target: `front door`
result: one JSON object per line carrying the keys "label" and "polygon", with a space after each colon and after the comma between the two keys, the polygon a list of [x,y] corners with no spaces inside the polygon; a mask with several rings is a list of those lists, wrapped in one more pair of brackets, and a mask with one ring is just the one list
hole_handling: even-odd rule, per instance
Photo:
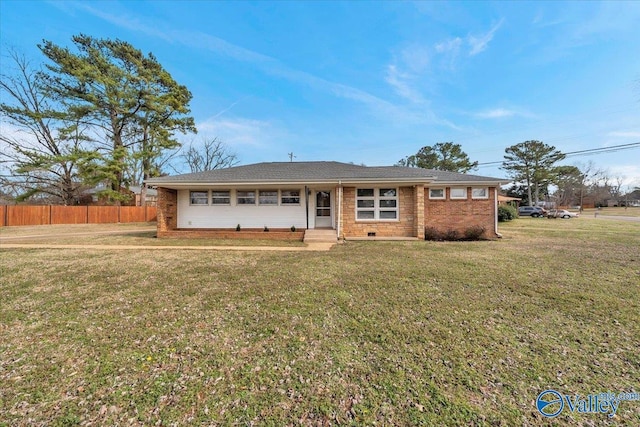
{"label": "front door", "polygon": [[316,199],[315,228],[332,228],[331,213],[331,191],[316,191]]}

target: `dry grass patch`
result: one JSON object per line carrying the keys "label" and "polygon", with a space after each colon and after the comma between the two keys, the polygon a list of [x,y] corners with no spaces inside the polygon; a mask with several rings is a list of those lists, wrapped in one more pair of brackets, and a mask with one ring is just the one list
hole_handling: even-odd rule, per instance
{"label": "dry grass patch", "polygon": [[[547,425],[533,405],[537,394],[548,388],[583,394],[605,391],[638,391],[640,334],[640,224],[576,220],[562,221],[522,219],[501,227],[505,237],[502,241],[457,243],[415,242],[350,242],[325,253],[239,253],[183,251],[141,251],[133,255],[114,251],[2,250],[0,373],[0,418],[10,425],[164,424],[373,425]],[[640,420],[640,402],[622,402],[614,422],[620,425],[637,425]],[[571,425],[610,425],[605,415],[564,415],[556,422]]]}
{"label": "dry grass patch", "polygon": [[232,239],[210,238],[156,238],[156,223],[134,223],[132,224],[95,224],[11,227],[0,228],[0,248],[3,243],[78,245],[110,245],[133,246],[265,246],[288,247],[303,247],[305,243],[298,241],[287,241],[268,239]]}
{"label": "dry grass patch", "polygon": [[593,217],[596,212],[600,215],[617,216],[621,216],[640,217],[640,207],[604,207],[599,209],[584,209],[583,215],[587,215]]}

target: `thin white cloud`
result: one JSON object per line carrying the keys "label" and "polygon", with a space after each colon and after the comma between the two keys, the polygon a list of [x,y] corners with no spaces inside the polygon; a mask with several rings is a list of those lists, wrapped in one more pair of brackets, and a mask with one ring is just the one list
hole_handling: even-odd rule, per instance
{"label": "thin white cloud", "polygon": [[495,25],[486,33],[481,35],[476,36],[470,35],[467,37],[467,41],[471,49],[469,53],[470,56],[474,56],[482,52],[486,49],[493,38],[496,32],[500,27],[505,19],[502,19]]}
{"label": "thin white cloud", "polygon": [[501,26],[504,20],[502,19],[490,29],[487,33],[478,35],[469,35],[464,38],[458,37],[453,37],[435,44],[434,49],[436,53],[442,56],[444,67],[453,71],[456,67],[457,60],[463,48],[468,48],[468,56],[474,56],[486,50],[493,39],[497,31]]}
{"label": "thin white cloud", "polygon": [[422,80],[430,65],[430,54],[427,48],[422,45],[414,44],[404,48],[394,55],[393,61],[386,66],[385,80],[394,90],[399,96],[415,104],[422,104],[426,102],[419,87],[418,83]]}
{"label": "thin white cloud", "polygon": [[[250,63],[265,73],[314,90],[330,93],[339,98],[347,99],[360,103],[369,109],[372,114],[395,123],[430,124],[447,127],[455,130],[460,129],[454,123],[440,117],[426,105],[419,92],[410,86],[411,81],[406,81],[406,93],[413,101],[412,106],[397,105],[358,88],[324,79],[306,72],[295,69],[272,57],[238,46],[206,33],[186,30],[170,30],[162,23],[146,24],[139,19],[132,17],[123,11],[116,13],[99,10],[86,3],[71,3],[76,7],[116,26],[165,40],[169,43],[182,45],[189,48],[207,50],[243,62]],[[411,70],[425,69],[429,63],[428,51],[418,46],[413,46],[399,55]],[[254,133],[248,132],[242,136],[233,136],[233,141],[249,144],[258,140],[253,137]],[[228,138],[226,142],[233,143]]]}
{"label": "thin white cloud", "polygon": [[415,89],[411,86],[409,82],[412,78],[410,74],[399,71],[397,66],[391,64],[387,66],[387,71],[385,79],[394,89],[398,95],[415,103],[420,103],[424,102],[422,95]]}
{"label": "thin white cloud", "polygon": [[437,44],[436,43],[435,48],[436,52],[441,53],[459,52],[460,48],[462,44],[462,40],[459,36]]}
{"label": "thin white cloud", "polygon": [[223,109],[214,115],[212,118],[214,118],[214,119],[226,113],[232,109],[238,104],[242,101],[248,98],[248,96],[246,96],[234,102],[227,107]]}
{"label": "thin white cloud", "polygon": [[273,134],[278,132],[271,122],[237,117],[221,119],[216,115],[196,124],[199,133],[205,137],[218,137],[223,141],[230,146],[246,146],[261,147],[267,145],[273,138]]}
{"label": "thin white cloud", "polygon": [[417,44],[418,45],[412,45],[405,48],[400,52],[400,57],[402,61],[409,70],[414,73],[420,73],[425,71],[430,64],[430,56],[428,48],[425,46]]}
{"label": "thin white cloud", "polygon": [[614,131],[608,133],[608,136],[618,138],[632,138],[636,139],[640,138],[640,131]]}
{"label": "thin white cloud", "polygon": [[502,108],[498,108],[494,109],[488,110],[473,114],[475,117],[483,119],[496,119],[515,116],[517,114],[515,111]]}
{"label": "thin white cloud", "polygon": [[178,43],[192,47],[206,48],[240,61],[247,62],[268,62],[275,61],[275,59],[230,43],[217,37],[202,32],[180,31],[167,31],[159,25],[152,26],[146,25],[138,19],[125,14],[115,14],[93,7],[88,2],[73,4],[77,7],[91,14],[112,24],[132,31],[141,32],[150,36],[164,40],[171,43]]}
{"label": "thin white cloud", "polygon": [[479,119],[499,119],[513,117],[533,118],[535,115],[523,109],[505,108],[493,108],[471,113],[469,114],[472,116]]}
{"label": "thin white cloud", "polygon": [[332,93],[337,97],[348,99],[362,103],[377,115],[399,119],[415,120],[416,116],[413,113],[360,89],[339,83],[329,81],[306,72],[292,68],[272,57],[255,52],[206,33],[189,31],[164,31],[161,25],[149,26],[136,19],[121,13],[116,15],[95,8],[86,3],[78,4],[73,3],[79,8],[114,25],[162,39],[172,43],[178,43],[191,48],[205,49],[238,61],[252,63],[266,73],[296,83],[306,85],[316,90]]}
{"label": "thin white cloud", "polygon": [[637,29],[640,18],[640,3],[632,1],[604,2],[572,2],[562,3],[566,6],[558,9],[554,14],[554,20],[547,22],[534,22],[533,32],[538,30],[541,40],[545,40],[536,55],[530,55],[530,60],[537,64],[564,61],[576,50],[581,50],[590,45],[596,45],[606,39],[615,44],[618,40],[624,43],[630,39],[637,36]]}
{"label": "thin white cloud", "polygon": [[545,19],[544,13],[541,8],[536,14],[532,20],[531,25],[541,28],[554,26],[567,22],[563,19],[559,19],[556,17],[552,20]]}
{"label": "thin white cloud", "polygon": [[456,67],[456,63],[459,56],[460,51],[463,44],[463,40],[459,37],[456,37],[442,42],[438,43],[434,46],[436,52],[443,56],[443,63],[447,65],[444,67],[450,70],[454,70]]}
{"label": "thin white cloud", "polygon": [[640,186],[640,167],[636,164],[624,164],[620,165],[615,165],[610,167],[608,172],[609,172],[611,177],[615,178],[620,178],[622,185],[627,187],[629,189]]}

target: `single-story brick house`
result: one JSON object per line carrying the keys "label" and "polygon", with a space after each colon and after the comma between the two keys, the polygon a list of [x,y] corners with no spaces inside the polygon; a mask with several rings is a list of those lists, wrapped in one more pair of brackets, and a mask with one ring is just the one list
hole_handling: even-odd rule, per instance
{"label": "single-story brick house", "polygon": [[146,184],[157,188],[158,226],[158,237],[198,235],[226,231],[228,236],[239,225],[242,230],[262,231],[265,227],[272,231],[324,229],[333,229],[339,239],[370,237],[405,237],[424,238],[425,227],[432,227],[441,231],[454,230],[461,232],[474,225],[485,228],[485,237],[492,238],[497,237],[497,193],[503,179],[435,170],[394,166],[372,167],[336,162],[318,161],[313,162],[277,162],[252,164],[210,171],[149,179]]}

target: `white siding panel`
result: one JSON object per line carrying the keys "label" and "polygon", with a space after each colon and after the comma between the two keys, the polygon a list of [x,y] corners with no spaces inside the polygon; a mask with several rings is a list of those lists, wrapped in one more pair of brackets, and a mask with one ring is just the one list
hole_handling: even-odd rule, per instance
{"label": "white siding panel", "polygon": [[266,206],[250,205],[233,206],[235,203],[233,191],[232,193],[232,206],[191,206],[189,202],[189,190],[178,190],[178,228],[234,228],[239,224],[244,228],[262,228],[266,226],[270,228],[288,228],[293,225],[297,228],[302,229],[306,228],[306,210],[303,198],[300,205],[288,206]]}

